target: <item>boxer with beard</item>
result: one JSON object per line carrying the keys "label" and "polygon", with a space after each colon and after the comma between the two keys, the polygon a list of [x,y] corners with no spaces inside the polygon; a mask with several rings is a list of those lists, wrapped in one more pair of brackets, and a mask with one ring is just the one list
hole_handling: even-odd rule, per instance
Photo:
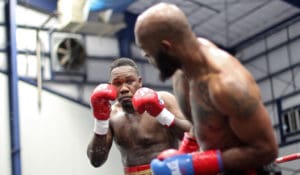
{"label": "boxer with beard", "polygon": [[180,68],[180,63],[173,57],[167,54],[160,50],[159,50],[155,57],[156,58],[161,61],[151,61],[153,65],[154,64],[158,64],[156,65],[160,72],[160,78],[163,82],[164,81],[168,78],[172,76],[176,70]]}
{"label": "boxer with beard", "polygon": [[234,56],[219,48],[207,39],[197,37],[191,27],[185,14],[175,5],[167,3],[157,3],[138,16],[135,26],[135,34],[136,44],[140,46],[149,62],[159,69],[161,79],[165,80],[173,76],[174,84],[174,90],[183,111],[192,115],[187,117],[193,125],[194,134],[198,143],[201,147],[201,151],[185,154],[176,150],[167,150],[161,153],[157,158],[152,161],[151,166],[154,175],[174,174],[179,175],[208,175],[218,174],[239,175],[270,174],[263,167],[273,162],[278,155],[278,147],[270,117],[262,101],[259,87],[250,73]]}
{"label": "boxer with beard", "polygon": [[[110,69],[110,79],[108,84],[101,84],[97,86],[91,96],[91,104],[95,120],[94,135],[88,147],[87,152],[88,157],[93,166],[98,167],[104,164],[108,157],[113,140],[121,154],[125,174],[132,175],[151,175],[149,162],[159,154],[163,150],[171,148],[178,148],[179,142],[184,137],[184,132],[189,131],[191,124],[186,120],[179,107],[174,96],[170,92],[161,91],[157,92],[148,88],[142,87],[142,81],[136,64],[133,60],[126,58],[121,58],[112,62]],[[111,105],[110,103],[116,101]]]}

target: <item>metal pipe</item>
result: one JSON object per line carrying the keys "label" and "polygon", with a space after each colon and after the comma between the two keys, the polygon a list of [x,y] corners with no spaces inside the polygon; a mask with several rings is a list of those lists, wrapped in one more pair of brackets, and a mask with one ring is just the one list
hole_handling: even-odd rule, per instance
{"label": "metal pipe", "polygon": [[11,155],[12,175],[21,175],[21,162],[20,149],[19,116],[19,112],[18,89],[18,80],[17,67],[17,63],[16,32],[16,18],[15,20],[16,12],[16,0],[5,1],[5,21],[6,25],[7,47],[6,46],[7,51],[8,73],[8,77],[9,101],[10,125],[11,145]]}

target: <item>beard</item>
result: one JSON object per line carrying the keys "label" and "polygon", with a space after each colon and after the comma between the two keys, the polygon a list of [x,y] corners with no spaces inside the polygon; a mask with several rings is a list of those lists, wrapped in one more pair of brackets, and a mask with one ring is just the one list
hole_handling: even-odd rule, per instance
{"label": "beard", "polygon": [[170,78],[175,72],[177,69],[181,68],[181,66],[177,58],[174,57],[162,52],[163,51],[158,51],[158,52],[155,56],[156,65],[159,70],[160,74],[160,79],[161,81],[165,81],[165,80]]}
{"label": "beard", "polygon": [[122,104],[121,105],[123,109],[126,113],[132,114],[136,112],[135,111],[131,101],[124,101],[120,103]]}

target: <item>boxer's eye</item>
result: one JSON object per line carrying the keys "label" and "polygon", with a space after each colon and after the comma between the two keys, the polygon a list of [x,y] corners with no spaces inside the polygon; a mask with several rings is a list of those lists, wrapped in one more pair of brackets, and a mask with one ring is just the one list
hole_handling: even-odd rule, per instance
{"label": "boxer's eye", "polygon": [[126,83],[129,84],[131,84],[135,81],[133,79],[129,79],[129,81],[128,79]]}
{"label": "boxer's eye", "polygon": [[122,84],[122,82],[118,81],[114,81],[112,84],[117,87],[121,86]]}

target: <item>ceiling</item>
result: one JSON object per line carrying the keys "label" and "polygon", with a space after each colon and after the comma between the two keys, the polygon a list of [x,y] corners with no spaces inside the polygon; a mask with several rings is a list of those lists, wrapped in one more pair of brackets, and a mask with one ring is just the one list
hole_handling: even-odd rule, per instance
{"label": "ceiling", "polygon": [[[137,15],[139,14],[149,7],[159,2],[166,2],[173,3],[183,10],[188,17],[194,31],[199,37],[206,37],[225,49],[230,50],[236,48],[241,43],[250,39],[260,33],[291,18],[300,17],[300,0],[89,0],[90,4],[90,11],[96,12],[108,9],[112,9],[117,13],[129,12]],[[32,6],[52,13],[55,10],[58,0],[46,0],[42,1],[36,0],[18,0],[19,3],[31,4]]]}
{"label": "ceiling", "polygon": [[147,8],[156,3],[161,2],[168,2],[173,3],[183,10],[188,17],[194,31],[198,36],[205,37],[217,43],[218,45],[228,49],[235,47],[240,43],[265,30],[266,29],[287,19],[300,14],[299,6],[291,1],[275,0],[165,0],[161,1],[155,0],[137,0],[127,7],[127,11],[137,14],[141,13]]}

